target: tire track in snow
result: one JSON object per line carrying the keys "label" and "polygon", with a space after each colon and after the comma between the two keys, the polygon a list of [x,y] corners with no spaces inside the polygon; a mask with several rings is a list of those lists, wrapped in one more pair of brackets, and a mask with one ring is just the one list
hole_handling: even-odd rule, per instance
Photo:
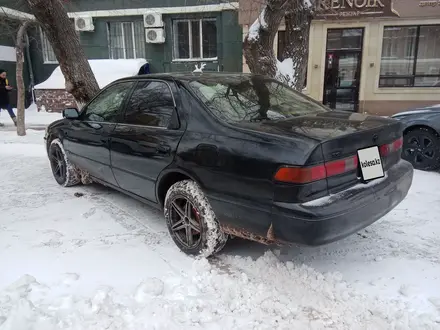
{"label": "tire track in snow", "polygon": [[[382,300],[356,292],[350,285],[342,280],[341,274],[322,274],[304,265],[279,261],[277,257],[269,251],[263,256],[256,260],[241,257],[226,255],[220,255],[209,260],[213,272],[223,280],[232,279],[236,281],[241,281],[245,278],[243,285],[249,284],[246,279],[252,282],[254,289],[263,286],[272,293],[260,303],[269,300],[277,307],[267,307],[261,312],[270,314],[285,313],[286,318],[291,317],[293,309],[297,314],[299,324],[317,328],[358,329],[365,329],[371,327],[372,329],[393,328],[411,329],[415,326],[425,329],[434,329],[438,324],[436,319],[426,319],[414,311],[409,310],[407,305],[403,302],[398,300]],[[123,223],[132,220],[152,234],[164,233],[168,244],[177,252],[177,248],[167,235],[165,224],[163,232],[154,229],[143,221],[139,214],[145,214],[147,219],[150,212],[148,206],[141,206],[136,215],[122,200],[116,197],[116,202],[108,199],[109,195],[95,195],[100,201],[95,204],[103,207],[105,211],[122,217]],[[175,253],[163,253],[158,246],[156,251],[164,261],[172,267],[171,260],[175,258]],[[182,275],[178,268],[174,267],[175,273]],[[160,218],[161,214],[151,211],[155,215]],[[280,322],[287,321],[281,317]],[[114,213],[115,208],[119,209]]]}
{"label": "tire track in snow", "polygon": [[[162,260],[177,274],[182,275],[182,271],[177,266],[172,264],[170,260],[175,259],[175,253],[181,253],[184,259],[189,258],[177,249],[169,236],[165,226],[165,222],[163,221],[164,230],[155,229],[144,221],[140,216],[134,213],[140,213],[149,221],[160,216],[155,210],[135,200],[131,200],[130,204],[134,204],[136,207],[131,209],[121,201],[127,197],[118,192],[102,193],[93,193],[87,194],[88,189],[92,187],[83,187],[86,194],[84,197],[86,198],[103,211],[111,216],[113,220],[129,231],[137,230],[140,237],[144,234],[145,238],[144,243],[157,253]],[[110,199],[110,197],[118,197],[115,202]]]}

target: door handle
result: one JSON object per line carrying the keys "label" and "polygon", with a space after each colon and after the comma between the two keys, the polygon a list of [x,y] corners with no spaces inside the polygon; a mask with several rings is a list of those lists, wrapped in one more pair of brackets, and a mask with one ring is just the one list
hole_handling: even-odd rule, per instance
{"label": "door handle", "polygon": [[172,148],[168,145],[164,144],[159,144],[156,149],[157,153],[166,154],[170,153],[171,149]]}
{"label": "door handle", "polygon": [[133,131],[133,129],[129,126],[122,125],[118,125],[116,128],[116,130],[117,132],[126,133]]}

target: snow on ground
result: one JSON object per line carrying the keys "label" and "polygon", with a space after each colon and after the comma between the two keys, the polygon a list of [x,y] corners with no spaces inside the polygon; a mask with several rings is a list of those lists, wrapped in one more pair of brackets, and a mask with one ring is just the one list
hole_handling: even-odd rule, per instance
{"label": "snow on ground", "polygon": [[[14,132],[0,131],[0,268],[0,330],[105,329],[401,329],[440,329],[440,224],[437,217],[440,212],[440,174],[416,172],[413,186],[407,199],[385,218],[359,233],[339,242],[318,248],[293,247],[280,250],[237,239],[231,240],[222,254],[210,261],[188,257],[177,250],[167,232],[161,213],[121,194],[98,185],[65,189],[57,185],[52,177],[43,145],[43,132],[28,130],[26,137],[18,138]],[[75,193],[84,194],[75,198]]]}
{"label": "snow on ground", "polygon": [[[27,128],[38,129],[43,129],[50,123],[54,121],[62,118],[62,114],[60,113],[38,112],[36,104],[32,104],[29,108],[25,110],[25,124]],[[11,130],[15,131],[16,129],[7,111],[3,110],[0,113],[0,123],[2,123],[6,126],[0,128],[0,133],[4,130]],[[17,114],[17,109],[14,109],[14,113]]]}

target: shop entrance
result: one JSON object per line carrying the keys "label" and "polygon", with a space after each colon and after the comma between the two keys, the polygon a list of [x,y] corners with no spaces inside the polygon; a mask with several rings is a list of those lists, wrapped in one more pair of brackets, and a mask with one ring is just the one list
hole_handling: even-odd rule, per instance
{"label": "shop entrance", "polygon": [[325,62],[324,87],[323,103],[333,109],[357,112],[359,103],[359,94],[363,40],[363,28],[352,28],[348,29],[327,29],[326,55]]}

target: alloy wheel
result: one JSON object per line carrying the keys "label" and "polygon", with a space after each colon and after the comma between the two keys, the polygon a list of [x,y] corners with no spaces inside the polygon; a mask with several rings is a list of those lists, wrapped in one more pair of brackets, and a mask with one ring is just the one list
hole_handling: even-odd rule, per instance
{"label": "alloy wheel", "polygon": [[53,174],[57,180],[58,181],[62,180],[65,178],[66,174],[66,165],[64,156],[61,150],[57,145],[56,147],[52,148],[51,147],[50,157],[50,161],[53,173]]}
{"label": "alloy wheel", "polygon": [[177,240],[184,246],[189,249],[196,247],[199,245],[202,238],[201,231],[202,233],[200,214],[196,208],[188,199],[182,196],[178,196],[171,202],[171,230],[174,234]]}
{"label": "alloy wheel", "polygon": [[419,167],[423,167],[428,164],[432,163],[435,159],[436,153],[436,145],[432,138],[428,136],[424,135],[418,135],[416,136],[412,136],[408,138],[404,151],[404,155],[406,159],[412,162],[415,166]]}

